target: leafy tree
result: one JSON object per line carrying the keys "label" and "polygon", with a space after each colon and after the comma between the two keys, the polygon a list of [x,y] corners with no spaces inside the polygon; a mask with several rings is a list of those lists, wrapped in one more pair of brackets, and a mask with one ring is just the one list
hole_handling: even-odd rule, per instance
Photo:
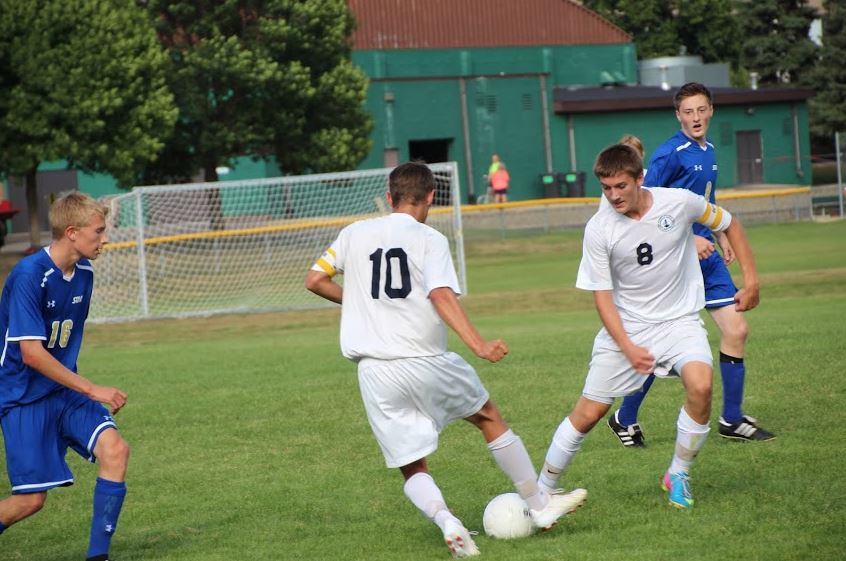
{"label": "leafy tree", "polygon": [[755,0],[737,3],[738,17],[743,23],[743,33],[744,39],[741,45],[741,65],[751,71],[757,72],[760,77],[760,83],[773,85],[790,84],[808,84],[816,61],[817,48],[808,35],[811,23],[815,17],[814,9],[807,5],[806,0]]}
{"label": "leafy tree", "polygon": [[633,36],[640,58],[649,58],[687,54],[701,56],[705,62],[737,62],[740,27],[734,15],[731,0],[585,0],[584,6],[596,11]]}
{"label": "leafy tree", "polygon": [[175,70],[168,79],[180,111],[175,132],[159,161],[148,169],[148,180],[156,182],[189,178],[203,168],[206,180],[217,180],[216,166],[227,165],[236,156],[248,155],[258,158],[275,157],[285,173],[320,172],[354,168],[370,150],[371,118],[364,108],[367,84],[364,74],[351,64],[349,39],[354,23],[345,0],[151,0],[142,2],[153,19],[161,42],[166,46]]}
{"label": "leafy tree", "polygon": [[636,46],[640,58],[649,58],[678,55],[681,47],[679,40],[677,26],[671,1],[666,0],[584,0],[584,6],[598,13],[631,35]]}
{"label": "leafy tree", "polygon": [[162,138],[168,134],[176,115],[164,78],[166,58],[147,19],[136,7],[122,3],[93,0],[0,0],[0,173],[25,176],[32,246],[40,245],[37,207],[36,172],[40,162],[66,159],[72,167],[86,171],[110,173],[123,185],[133,184],[145,164],[154,159],[163,145]]}
{"label": "leafy tree", "polygon": [[823,4],[826,14],[823,20],[823,30],[821,56],[812,77],[816,95],[810,101],[810,112],[811,130],[814,135],[830,139],[834,132],[846,132],[846,59],[846,6],[841,0],[828,0]]}

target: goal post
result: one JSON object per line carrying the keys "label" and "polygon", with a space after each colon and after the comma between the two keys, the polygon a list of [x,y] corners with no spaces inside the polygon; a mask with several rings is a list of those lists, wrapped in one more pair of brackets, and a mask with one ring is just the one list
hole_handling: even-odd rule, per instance
{"label": "goal post", "polygon": [[[109,207],[109,242],[95,263],[95,295],[91,303],[90,320],[94,322],[130,321],[135,319],[203,316],[217,314],[317,308],[332,305],[304,289],[304,278],[311,265],[332,242],[343,227],[355,221],[391,212],[385,196],[390,168],[382,169],[237,181],[137,187],[130,192],[104,200]],[[436,196],[427,223],[448,237],[463,293],[467,291],[457,164],[453,162],[429,165],[436,178]]]}

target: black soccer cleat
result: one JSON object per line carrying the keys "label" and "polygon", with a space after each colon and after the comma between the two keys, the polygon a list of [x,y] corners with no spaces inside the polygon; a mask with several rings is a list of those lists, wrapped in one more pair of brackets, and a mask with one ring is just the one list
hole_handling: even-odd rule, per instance
{"label": "black soccer cleat", "polygon": [[609,427],[625,447],[645,447],[645,438],[641,429],[638,423],[628,426],[624,426],[617,421],[617,411],[613,415],[609,416],[607,423]]}
{"label": "black soccer cleat", "polygon": [[747,441],[766,441],[774,439],[776,435],[758,426],[756,419],[744,415],[741,420],[735,423],[728,423],[721,417],[719,420],[719,434],[724,438]]}

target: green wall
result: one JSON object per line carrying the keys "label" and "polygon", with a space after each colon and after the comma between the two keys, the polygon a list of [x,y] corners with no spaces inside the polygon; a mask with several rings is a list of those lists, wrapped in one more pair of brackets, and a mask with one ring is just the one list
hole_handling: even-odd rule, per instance
{"label": "green wall", "polygon": [[[806,103],[795,104],[798,117],[802,176],[797,173],[794,145],[792,111],[794,103],[775,103],[765,105],[717,107],[709,128],[708,139],[715,147],[719,170],[717,187],[729,188],[738,185],[736,131],[761,130],[764,183],[797,185],[810,185],[810,149]],[[587,196],[600,196],[599,185],[591,171],[595,156],[603,147],[616,142],[625,134],[635,134],[644,144],[647,164],[655,148],[680,129],[672,108],[665,110],[633,111],[601,114],[595,113],[574,115],[577,169],[587,172],[586,192]],[[567,139],[566,116],[556,116],[555,124],[557,143],[565,152],[558,155],[558,160],[569,157],[569,143]]]}
{"label": "green wall", "polygon": [[[470,200],[470,192],[478,196],[486,192],[485,178],[492,154],[497,153],[506,164],[511,176],[510,196],[513,200],[540,198],[544,191],[539,177],[550,167],[554,171],[569,171],[569,158],[562,150],[560,124],[552,111],[552,88],[563,85],[595,85],[609,81],[633,84],[637,81],[635,50],[631,44],[562,47],[359,51],[353,53],[353,61],[372,77],[366,106],[374,118],[373,149],[359,169],[387,166],[385,150],[396,150],[399,162],[410,159],[409,142],[439,139],[448,145],[448,159],[459,162],[464,203]],[[550,139],[549,148],[544,141],[544,92]],[[466,114],[462,110],[462,83],[464,87]],[[548,167],[547,148],[552,158]]]}

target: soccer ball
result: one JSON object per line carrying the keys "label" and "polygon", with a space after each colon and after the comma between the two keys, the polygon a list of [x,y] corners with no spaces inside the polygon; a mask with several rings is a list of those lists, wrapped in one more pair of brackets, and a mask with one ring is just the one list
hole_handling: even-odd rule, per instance
{"label": "soccer ball", "polygon": [[497,496],[490,501],[486,507],[483,516],[483,524],[486,534],[492,537],[500,539],[511,539],[527,537],[532,534],[535,528],[529,513],[529,508],[525,501],[516,493],[506,493]]}

